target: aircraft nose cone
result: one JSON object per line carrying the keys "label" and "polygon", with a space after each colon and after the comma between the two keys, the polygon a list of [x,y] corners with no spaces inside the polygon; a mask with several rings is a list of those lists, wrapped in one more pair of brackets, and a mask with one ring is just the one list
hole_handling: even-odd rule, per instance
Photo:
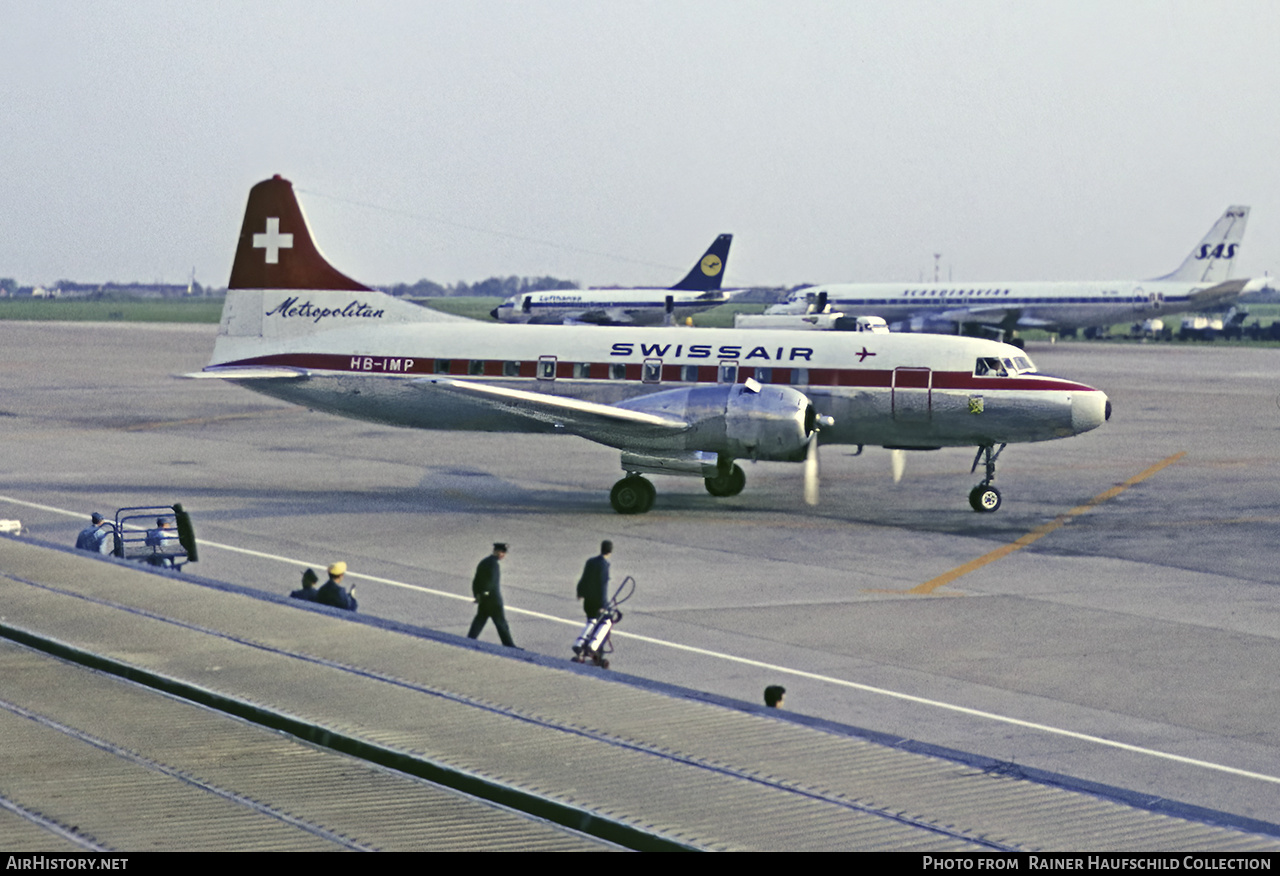
{"label": "aircraft nose cone", "polygon": [[1072,427],[1073,433],[1077,434],[1094,429],[1110,419],[1111,413],[1111,404],[1105,393],[1096,390],[1074,393],[1072,399]]}

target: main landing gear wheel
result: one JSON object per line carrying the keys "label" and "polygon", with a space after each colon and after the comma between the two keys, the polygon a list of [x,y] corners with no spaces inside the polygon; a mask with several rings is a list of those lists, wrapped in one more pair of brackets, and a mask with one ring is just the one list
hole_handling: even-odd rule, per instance
{"label": "main landing gear wheel", "polygon": [[729,472],[718,472],[716,476],[703,479],[707,492],[716,497],[725,497],[737,495],[745,488],[745,474],[739,465],[734,464]]}
{"label": "main landing gear wheel", "polygon": [[646,479],[637,475],[631,475],[615,483],[610,494],[610,501],[614,510],[621,514],[640,514],[648,512],[652,506],[656,495],[656,491],[653,485]]}
{"label": "main landing gear wheel", "polygon": [[992,486],[979,486],[973,488],[969,495],[969,501],[972,508],[978,512],[993,512],[999,508],[1001,501],[1001,496],[998,490]]}

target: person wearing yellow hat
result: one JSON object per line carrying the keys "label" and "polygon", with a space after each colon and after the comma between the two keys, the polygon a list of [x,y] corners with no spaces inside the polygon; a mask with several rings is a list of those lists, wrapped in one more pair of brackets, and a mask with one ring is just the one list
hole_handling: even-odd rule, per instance
{"label": "person wearing yellow hat", "polygon": [[342,588],[341,582],[347,570],[347,564],[339,560],[328,567],[329,580],[319,588],[315,601],[319,603],[347,610],[353,611],[357,610],[357,602],[354,596],[355,585],[351,586],[349,590]]}

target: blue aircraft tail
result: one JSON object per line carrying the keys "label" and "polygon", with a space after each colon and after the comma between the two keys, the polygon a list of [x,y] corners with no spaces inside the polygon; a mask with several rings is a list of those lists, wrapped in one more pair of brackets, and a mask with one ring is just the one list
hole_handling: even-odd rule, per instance
{"label": "blue aircraft tail", "polygon": [[715,240],[698,262],[680,282],[669,288],[680,291],[695,291],[706,292],[720,289],[733,234],[721,234]]}

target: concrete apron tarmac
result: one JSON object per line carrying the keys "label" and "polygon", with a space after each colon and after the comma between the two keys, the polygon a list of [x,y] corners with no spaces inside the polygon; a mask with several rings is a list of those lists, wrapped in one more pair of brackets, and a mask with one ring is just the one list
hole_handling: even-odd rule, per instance
{"label": "concrete apron tarmac", "polygon": [[822,453],[822,505],[812,510],[801,502],[800,465],[747,464],[748,486],[739,498],[713,499],[696,480],[658,477],[654,511],[623,518],[608,508],[607,489],[619,476],[617,452],[573,438],[408,431],[349,421],[284,405],[235,386],[170,378],[204,366],[214,326],[0,323],[0,518],[19,518],[33,536],[69,544],[91,510],[180,501],[193,513],[204,548],[199,573],[280,593],[295,588],[302,568],[347,560],[363,612],[464,634],[473,612],[468,590],[473,569],[495,539],[511,543],[502,578],[513,634],[525,649],[567,656],[582,615],[573,590],[583,562],[605,537],[615,540],[614,578],[633,574],[639,584],[618,631],[613,665],[622,671],[757,702],[765,684],[782,683],[795,711],[1262,820],[1280,823],[1280,732],[1276,728],[1280,569],[1270,554],[1280,518],[1277,441],[1280,350],[1172,345],[1042,344],[1028,350],[1039,367],[1107,390],[1116,411],[1110,423],[1083,437],[1006,449],[997,474],[1005,505],[993,515],[976,515],[967,505],[972,452],[909,453],[903,482],[893,485],[887,452],[827,446]]}

